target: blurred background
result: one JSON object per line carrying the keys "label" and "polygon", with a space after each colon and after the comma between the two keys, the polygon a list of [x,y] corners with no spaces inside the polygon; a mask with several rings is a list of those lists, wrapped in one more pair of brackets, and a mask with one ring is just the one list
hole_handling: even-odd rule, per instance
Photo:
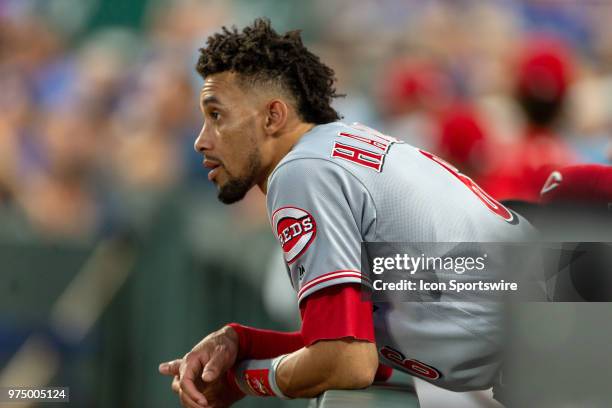
{"label": "blurred background", "polygon": [[[266,217],[264,197],[255,190],[241,203],[227,207],[220,204],[192,145],[201,125],[197,97],[202,81],[193,70],[200,46],[223,25],[245,26],[258,16],[268,16],[278,31],[301,28],[307,45],[337,72],[338,91],[347,95],[335,103],[347,122],[359,121],[433,152],[453,163],[499,200],[537,201],[541,187],[552,168],[571,163],[610,163],[612,155],[612,3],[604,1],[527,1],[317,0],[311,1],[237,0],[0,0],[0,385],[69,385],[73,405],[87,407],[178,407],[167,380],[156,373],[158,362],[182,356],[204,335],[230,321],[282,330],[298,328],[296,303]],[[304,402],[265,401],[267,406],[305,406]],[[241,406],[260,406],[262,401],[244,400]]]}

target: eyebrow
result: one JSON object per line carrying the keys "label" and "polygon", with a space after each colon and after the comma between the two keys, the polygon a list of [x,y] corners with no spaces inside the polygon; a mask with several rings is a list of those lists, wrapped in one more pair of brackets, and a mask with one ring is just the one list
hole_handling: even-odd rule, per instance
{"label": "eyebrow", "polygon": [[218,98],[214,96],[206,96],[202,101],[203,105],[214,104],[212,103],[221,104]]}

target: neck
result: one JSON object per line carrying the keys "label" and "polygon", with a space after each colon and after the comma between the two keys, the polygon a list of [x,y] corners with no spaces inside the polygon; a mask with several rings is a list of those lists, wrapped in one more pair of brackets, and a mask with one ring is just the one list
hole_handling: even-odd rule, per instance
{"label": "neck", "polygon": [[268,177],[278,164],[285,156],[291,150],[304,134],[311,130],[315,125],[311,123],[300,122],[288,130],[277,136],[274,140],[274,145],[271,152],[271,159],[263,172],[262,177],[258,183],[257,183],[261,191],[265,194],[267,194],[267,189]]}

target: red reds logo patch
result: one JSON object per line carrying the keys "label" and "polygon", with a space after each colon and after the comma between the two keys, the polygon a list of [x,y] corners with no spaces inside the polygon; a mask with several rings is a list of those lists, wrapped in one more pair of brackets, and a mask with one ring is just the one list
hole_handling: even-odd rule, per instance
{"label": "red reds logo patch", "polygon": [[294,261],[306,251],[315,238],[316,234],[316,224],[311,214],[304,210],[296,207],[283,207],[276,210],[272,216],[272,223],[274,230],[283,250],[285,261],[290,264]]}

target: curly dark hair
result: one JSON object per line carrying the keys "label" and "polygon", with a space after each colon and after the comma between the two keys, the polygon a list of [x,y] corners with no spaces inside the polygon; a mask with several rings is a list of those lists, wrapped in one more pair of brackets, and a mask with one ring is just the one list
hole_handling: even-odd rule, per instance
{"label": "curly dark hair", "polygon": [[329,123],[340,119],[340,115],[331,106],[332,98],[343,96],[336,93],[334,71],[323,63],[303,45],[299,30],[291,31],[281,35],[272,28],[269,19],[259,18],[240,32],[234,26],[230,29],[223,27],[221,33],[217,33],[209,37],[205,48],[200,49],[201,54],[196,65],[197,72],[204,78],[209,75],[226,71],[235,72],[245,79],[254,83],[276,83],[293,98],[299,115],[305,122],[319,124]]}

